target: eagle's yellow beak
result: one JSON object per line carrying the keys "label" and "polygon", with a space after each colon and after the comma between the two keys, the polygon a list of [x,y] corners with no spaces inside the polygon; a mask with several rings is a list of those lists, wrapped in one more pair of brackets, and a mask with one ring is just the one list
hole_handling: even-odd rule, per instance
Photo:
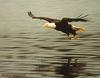
{"label": "eagle's yellow beak", "polygon": [[84,27],[80,27],[80,29],[79,27],[77,31],[80,32],[85,32],[86,29]]}

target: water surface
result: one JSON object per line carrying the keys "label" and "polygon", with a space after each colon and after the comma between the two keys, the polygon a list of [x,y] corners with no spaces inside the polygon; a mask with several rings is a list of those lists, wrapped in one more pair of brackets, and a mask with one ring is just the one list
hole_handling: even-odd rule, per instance
{"label": "water surface", "polygon": [[[69,0],[63,0],[65,1],[59,0],[8,0],[10,1],[4,0],[0,0],[0,52],[0,78],[100,78],[100,49],[100,26],[99,28],[100,21],[99,23],[100,17],[100,1],[98,0]],[[40,16],[48,16],[53,18],[57,18],[61,19],[63,17],[76,17],[81,14],[89,14],[88,19],[91,21],[87,23],[83,23],[77,22],[79,23],[74,23],[72,24],[80,25],[84,26],[86,28],[86,32],[82,33],[80,33],[80,40],[69,40],[65,39],[65,35],[63,33],[53,30],[45,30],[40,26],[46,22],[44,21],[37,20],[33,20],[27,16],[27,11],[31,10],[35,15]],[[68,59],[70,58],[72,59],[71,64],[70,66],[68,63]],[[77,65],[75,65],[75,60],[77,60]]]}

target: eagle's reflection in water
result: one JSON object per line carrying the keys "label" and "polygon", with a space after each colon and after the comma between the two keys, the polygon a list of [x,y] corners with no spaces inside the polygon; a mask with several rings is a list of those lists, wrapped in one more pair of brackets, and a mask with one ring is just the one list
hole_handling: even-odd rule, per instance
{"label": "eagle's reflection in water", "polygon": [[[48,77],[49,76],[53,78],[55,75],[56,73],[57,78],[71,78],[82,77],[86,75],[86,73],[84,73],[85,68],[86,64],[84,63],[79,63],[78,60],[80,58],[74,57],[67,57],[63,59],[67,62],[61,62],[63,63],[59,62],[53,62],[51,63],[50,61],[51,65],[50,64],[48,65],[49,64],[45,65],[40,65],[38,66],[36,71],[40,74],[42,75],[40,76],[47,76]],[[62,59],[64,58],[59,58]],[[52,72],[52,77],[51,75]]]}
{"label": "eagle's reflection in water", "polygon": [[84,63],[78,63],[78,59],[76,58],[70,57],[65,58],[69,61],[66,63],[62,63],[62,65],[55,68],[57,69],[55,70],[57,74],[60,74],[64,76],[61,78],[75,78],[79,76],[83,76],[84,75],[83,70],[86,68],[83,68],[87,65]]}

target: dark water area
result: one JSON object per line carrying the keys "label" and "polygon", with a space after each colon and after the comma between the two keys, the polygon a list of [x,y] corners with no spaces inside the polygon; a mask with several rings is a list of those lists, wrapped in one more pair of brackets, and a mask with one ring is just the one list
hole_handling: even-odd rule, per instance
{"label": "dark water area", "polygon": [[[43,0],[45,1],[39,0],[28,0],[30,1],[24,0],[14,0],[16,1],[10,0],[8,1],[4,0],[0,0],[0,10],[1,8],[0,19],[0,78],[100,78],[100,26],[99,28],[100,21],[99,23],[100,17],[100,1],[98,0],[64,0],[63,2],[60,0]],[[82,23],[78,22],[73,24],[85,26],[84,27],[86,28],[86,32],[82,33],[79,33],[81,39],[77,40],[70,40],[66,39],[64,34],[58,31],[46,29],[44,29],[40,26],[45,23],[45,21],[33,20],[27,16],[27,11],[29,11],[30,10],[37,15],[44,16],[50,16],[55,18],[59,18],[67,16],[72,17],[78,16],[82,13],[90,15],[87,18],[91,21],[87,23]]]}

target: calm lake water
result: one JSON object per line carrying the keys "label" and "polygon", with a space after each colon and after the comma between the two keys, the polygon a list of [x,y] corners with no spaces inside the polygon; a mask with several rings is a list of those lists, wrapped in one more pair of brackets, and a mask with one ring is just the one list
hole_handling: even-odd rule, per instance
{"label": "calm lake water", "polygon": [[[100,78],[100,0],[0,0],[0,78]],[[84,26],[86,28],[86,32],[82,33],[80,33],[80,39],[78,40],[69,40],[65,39],[65,35],[62,33],[58,31],[46,29],[42,28],[42,26],[40,26],[46,22],[42,20],[32,20],[27,14],[28,11],[32,11],[34,15],[41,16],[47,16],[49,17],[61,19],[63,17],[76,17],[81,14],[89,14],[88,19],[91,20],[87,23],[80,23],[82,22],[75,23],[75,22],[72,24]],[[68,65],[68,60],[72,59],[71,63],[69,64]]]}

